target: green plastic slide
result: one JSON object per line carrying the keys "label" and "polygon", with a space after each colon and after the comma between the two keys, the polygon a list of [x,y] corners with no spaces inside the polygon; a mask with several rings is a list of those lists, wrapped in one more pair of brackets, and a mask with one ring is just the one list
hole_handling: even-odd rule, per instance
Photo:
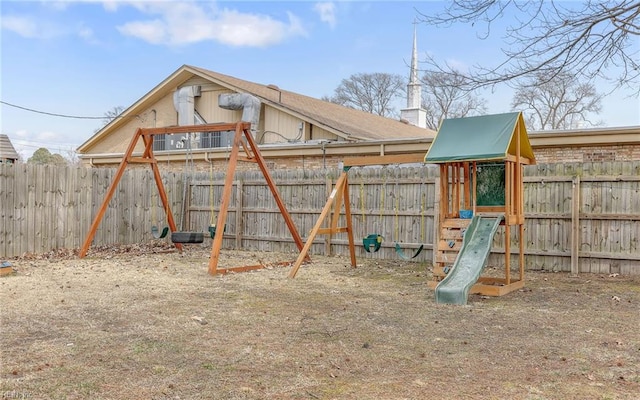
{"label": "green plastic slide", "polygon": [[463,305],[467,304],[467,300],[470,289],[479,278],[482,271],[487,261],[492,246],[493,238],[502,219],[502,216],[493,218],[478,216],[474,216],[464,235],[462,247],[458,255],[452,268],[443,280],[436,286],[435,293],[435,298],[437,303],[455,304]]}

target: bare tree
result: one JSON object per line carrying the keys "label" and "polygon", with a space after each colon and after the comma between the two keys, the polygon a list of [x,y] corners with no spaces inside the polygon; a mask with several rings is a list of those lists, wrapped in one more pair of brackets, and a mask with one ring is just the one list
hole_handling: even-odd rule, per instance
{"label": "bare tree", "polygon": [[457,118],[482,114],[487,111],[486,100],[476,95],[472,92],[461,89],[464,84],[465,79],[460,73],[450,74],[439,72],[426,72],[421,80],[423,85],[422,98],[422,106],[426,111],[427,123],[427,127],[434,130],[438,129],[441,121],[448,118]]}
{"label": "bare tree", "polygon": [[[589,81],[596,77],[614,80],[616,87],[627,86],[633,89],[636,94],[640,93],[640,60],[637,44],[640,34],[640,0],[627,0],[564,2],[549,0],[519,1],[514,0],[451,0],[443,12],[430,15],[419,13],[421,22],[438,27],[449,27],[456,23],[469,24],[483,29],[478,35],[484,40],[492,34],[492,24],[506,15],[514,22],[506,30],[507,43],[502,50],[505,58],[492,66],[474,66],[466,76],[465,86],[472,88],[494,85],[538,73],[550,80],[560,73],[569,71],[582,79]],[[432,57],[427,60],[428,68],[447,73],[453,73],[450,64],[438,62]],[[610,67],[615,67],[619,74],[614,77],[608,75],[611,71]]]}
{"label": "bare tree", "polygon": [[352,75],[347,79],[343,79],[340,84],[335,90],[333,96],[329,97],[323,96],[323,100],[386,117],[397,117],[397,112],[392,105],[394,100],[404,95],[404,88],[406,83],[403,77],[397,74],[381,73],[361,73]]}
{"label": "bare tree", "polygon": [[124,108],[123,106],[116,106],[104,113],[103,126],[105,126],[111,122],[113,120],[119,117],[122,112],[123,112]]}
{"label": "bare tree", "polygon": [[602,123],[589,121],[590,114],[598,114],[602,109],[601,104],[602,96],[598,94],[593,84],[580,82],[572,75],[568,73],[561,73],[549,78],[539,71],[534,78],[524,81],[517,87],[511,104],[512,108],[523,111],[528,126],[533,129],[570,129],[586,124],[592,126],[599,125]]}

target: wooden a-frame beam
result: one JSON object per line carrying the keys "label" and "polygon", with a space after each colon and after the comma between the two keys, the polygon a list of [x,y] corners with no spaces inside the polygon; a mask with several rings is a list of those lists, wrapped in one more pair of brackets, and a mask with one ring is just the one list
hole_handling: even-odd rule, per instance
{"label": "wooden a-frame beam", "polygon": [[[176,227],[165,190],[162,181],[155,157],[152,150],[153,140],[153,134],[148,134],[140,127],[134,135],[127,149],[112,181],[108,189],[100,208],[93,221],[79,253],[79,258],[84,258],[95,236],[97,230],[106,212],[109,203],[112,198],[123,175],[125,170],[129,163],[148,163],[152,169],[157,188],[166,213],[169,227],[172,232],[176,231]],[[133,157],[133,153],[140,138],[142,137],[145,147],[142,157]],[[174,244],[178,250],[182,251],[182,245],[178,243]]]}
{"label": "wooden a-frame beam", "polygon": [[[235,131],[234,142],[231,150],[228,169],[223,192],[222,202],[217,220],[217,227],[224,227],[230,201],[234,174],[238,161],[245,161],[257,163],[273,195],[287,226],[291,233],[298,250],[302,250],[304,246],[303,242],[271,176],[257,145],[250,132],[250,123],[246,122],[220,123],[184,126],[176,126],[156,128],[141,128],[137,129],[125,153],[98,212],[93,221],[79,254],[81,258],[85,257],[87,252],[111,200],[128,164],[133,163],[146,163],[150,165],[168,221],[169,229],[174,233],[177,229],[153,151],[153,136],[196,132]],[[209,269],[210,274],[223,273],[230,271],[246,271],[265,267],[262,265],[234,267],[222,270],[217,268],[224,232],[224,228],[216,229],[213,240]],[[144,149],[141,156],[132,155],[141,137],[144,144]],[[176,242],[175,247],[182,251],[182,244]],[[240,147],[247,156],[240,156]],[[304,260],[308,260],[309,256],[305,255]]]}
{"label": "wooden a-frame beam", "polygon": [[[266,163],[259,150],[258,146],[250,132],[250,123],[239,123],[235,128],[235,134],[232,148],[229,155],[229,160],[222,197],[222,201],[218,215],[209,264],[209,273],[213,275],[233,271],[239,272],[249,270],[258,269],[265,266],[258,265],[254,266],[233,267],[224,269],[218,269],[219,257],[222,245],[225,222],[232,193],[233,180],[238,161],[247,161],[257,163],[266,181],[289,230],[299,251],[303,249],[304,245],[301,237],[296,228],[292,218],[288,212],[284,203],[266,165]],[[246,157],[240,157],[240,147],[246,153]],[[305,255],[304,259],[308,260],[309,256]]]}
{"label": "wooden a-frame beam", "polygon": [[[315,238],[319,234],[330,234],[343,232],[347,232],[348,236],[350,252],[351,264],[354,268],[356,266],[355,247],[354,243],[349,199],[348,184],[348,174],[345,169],[338,179],[329,197],[308,237],[306,242],[292,268],[289,274],[289,278],[294,278],[309,252]],[[337,223],[342,204],[341,203],[345,204],[346,223],[347,227],[338,227]],[[331,211],[333,205],[334,207],[334,214],[332,219],[330,228],[322,228],[323,223]]]}

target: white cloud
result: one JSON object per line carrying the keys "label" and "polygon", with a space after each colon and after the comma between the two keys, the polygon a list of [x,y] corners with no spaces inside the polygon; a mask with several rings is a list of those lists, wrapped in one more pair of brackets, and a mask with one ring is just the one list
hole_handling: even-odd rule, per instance
{"label": "white cloud", "polygon": [[2,29],[10,31],[27,38],[48,39],[57,36],[61,34],[60,29],[51,24],[38,21],[34,18],[25,16],[10,15],[8,16],[2,16],[1,23]]}
{"label": "white cloud", "polygon": [[153,2],[131,4],[145,14],[157,16],[152,19],[127,22],[117,28],[124,35],[135,37],[153,44],[180,45],[185,45],[209,40],[232,46],[263,47],[279,43],[291,37],[307,35],[299,19],[294,14],[288,13],[288,21],[279,21],[267,15],[243,13],[229,9],[217,10],[214,5],[208,9],[201,8],[201,3],[185,2]]}
{"label": "white cloud", "polygon": [[78,24],[75,28],[70,25],[64,25],[51,20],[44,20],[40,18],[32,16],[26,16],[11,15],[2,17],[0,21],[2,29],[11,32],[28,39],[40,39],[47,40],[74,35],[79,37],[89,43],[93,44],[97,43],[92,29],[82,24]]}
{"label": "white cloud", "polygon": [[125,35],[136,37],[153,44],[160,44],[167,41],[166,25],[160,20],[151,20],[153,21],[140,22],[142,21],[128,23],[117,28],[119,32]]}
{"label": "white cloud", "polygon": [[90,43],[95,43],[94,33],[92,29],[88,27],[84,26],[80,26],[78,29],[77,34],[79,37]]}
{"label": "white cloud", "polygon": [[336,10],[335,3],[331,2],[319,2],[314,4],[313,10],[319,14],[321,21],[326,23],[332,28],[336,27],[337,21]]}
{"label": "white cloud", "polygon": [[457,59],[451,58],[450,58],[446,60],[446,64],[450,67],[458,71],[463,72],[468,72],[469,70],[469,65],[463,61]]}

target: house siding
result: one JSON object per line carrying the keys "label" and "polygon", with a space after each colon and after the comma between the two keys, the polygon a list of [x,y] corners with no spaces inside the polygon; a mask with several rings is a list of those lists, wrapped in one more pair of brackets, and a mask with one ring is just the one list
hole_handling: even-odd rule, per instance
{"label": "house siding", "polygon": [[337,136],[328,131],[322,128],[315,125],[310,126],[309,140],[336,140]]}
{"label": "house siding", "polygon": [[218,95],[233,92],[219,86],[215,88],[203,88],[200,96],[195,98],[195,108],[205,120],[208,123],[231,122],[240,120],[242,114],[242,110],[229,110],[218,107]]}
{"label": "house siding", "polygon": [[[302,120],[294,116],[288,114],[269,106],[264,106],[264,129],[257,138],[259,143],[263,144],[276,143],[280,143],[297,140],[302,140],[304,137],[304,124]],[[301,133],[300,131],[300,124],[303,124]]]}
{"label": "house siding", "polygon": [[[177,114],[173,105],[173,101],[172,96],[165,96],[151,107],[146,109],[117,129],[114,130],[112,134],[105,137],[91,148],[91,152],[96,154],[105,153],[123,153],[126,149],[131,140],[131,138],[138,128],[148,128],[177,125]],[[141,140],[136,147],[136,151],[142,151],[144,146]]]}

